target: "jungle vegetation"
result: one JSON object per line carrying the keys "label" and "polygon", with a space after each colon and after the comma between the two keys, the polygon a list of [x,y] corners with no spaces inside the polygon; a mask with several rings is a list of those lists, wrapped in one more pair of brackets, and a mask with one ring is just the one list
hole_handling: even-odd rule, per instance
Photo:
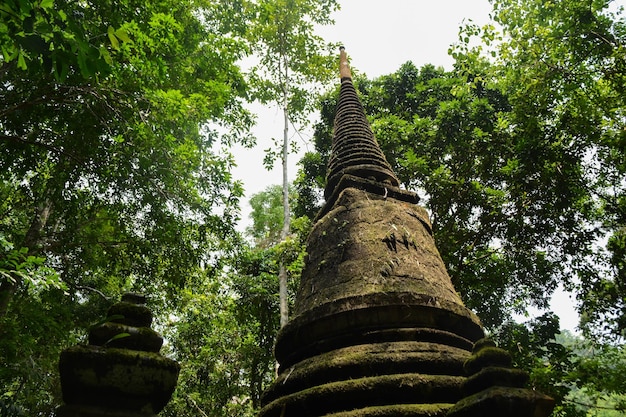
{"label": "jungle vegetation", "polygon": [[[280,324],[279,270],[287,277],[287,300],[292,302],[304,256],[304,240],[321,201],[337,91],[330,82],[320,96],[306,77],[324,80],[336,52],[314,35],[314,23],[332,24],[331,13],[341,1],[272,0],[215,2],[211,1],[7,0],[0,7],[0,417],[49,416],[61,401],[57,365],[60,350],[85,341],[85,333],[126,290],[147,293],[158,331],[166,337],[165,352],[183,365],[178,388],[163,416],[252,416],[275,371],[271,349]],[[531,385],[557,398],[556,416],[619,416],[626,410],[626,350],[626,105],[626,22],[623,12],[611,11],[609,0],[492,0],[492,25],[464,24],[449,52],[456,62],[451,70],[406,62],[395,72],[372,80],[359,74],[354,80],[378,141],[404,186],[419,193],[432,218],[436,241],[457,290],[482,319],[491,335],[514,355],[516,365],[531,371]],[[303,155],[293,186],[276,185],[252,197],[252,224],[246,232],[238,231],[244,186],[232,177],[233,145],[256,146],[250,130],[255,118],[244,106],[253,100],[280,102],[293,120],[305,120],[312,110],[320,114],[312,151]],[[550,296],[559,287],[574,294],[581,318],[579,335],[560,330],[558,316],[548,309]],[[543,313],[521,324],[512,319],[534,307]],[[254,56],[260,66],[244,72],[241,61]],[[289,96],[283,75],[289,64],[300,77],[289,78]],[[285,144],[268,152],[268,161],[281,157]],[[284,44],[271,43],[273,33],[283,33]]]}

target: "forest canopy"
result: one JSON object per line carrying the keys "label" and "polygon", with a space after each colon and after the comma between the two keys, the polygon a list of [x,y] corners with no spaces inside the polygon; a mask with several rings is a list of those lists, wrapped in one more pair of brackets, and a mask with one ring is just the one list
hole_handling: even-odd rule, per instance
{"label": "forest canopy", "polygon": [[[342,2],[293,0],[140,2],[136,1],[7,0],[0,5],[0,375],[0,416],[51,415],[61,401],[57,366],[60,350],[85,341],[85,333],[126,290],[147,293],[157,328],[166,338],[166,353],[183,365],[178,389],[163,415],[252,416],[259,405],[261,393],[274,376],[272,348],[279,325],[278,273],[282,266],[288,276],[288,298],[292,302],[304,258],[306,235],[321,203],[338,90],[330,82],[321,96],[306,77],[325,80],[336,53],[315,33],[316,25],[332,24],[332,13]],[[404,187],[418,192],[431,215],[436,242],[458,292],[501,345],[513,353],[516,365],[531,371],[531,384],[558,399],[554,416],[614,416],[626,409],[624,334],[626,330],[626,22],[623,12],[610,10],[611,1],[492,0],[492,22],[486,25],[464,24],[449,52],[455,63],[450,69],[407,62],[392,73],[373,79],[358,74],[354,81],[376,137]],[[291,209],[288,235],[284,235],[282,187],[272,185],[250,198],[253,224],[244,232],[239,228],[245,188],[232,174],[235,146],[256,146],[248,103],[282,98],[271,48],[262,48],[278,32],[290,38],[283,58],[298,49],[301,59],[289,62],[300,74],[289,79],[293,93],[285,104],[296,123],[318,115],[311,150],[302,156],[297,175],[287,193]],[[574,294],[581,318],[581,334],[563,333],[548,300],[558,287]],[[523,325],[511,320],[534,307],[543,313]],[[247,58],[266,66],[243,68]],[[302,14],[285,14],[296,2]],[[300,28],[296,37],[285,24]],[[279,155],[270,149],[267,160]]]}

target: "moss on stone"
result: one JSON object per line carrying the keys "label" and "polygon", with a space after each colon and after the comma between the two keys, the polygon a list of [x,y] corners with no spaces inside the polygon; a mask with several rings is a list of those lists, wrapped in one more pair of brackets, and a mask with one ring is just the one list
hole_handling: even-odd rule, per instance
{"label": "moss on stone", "polygon": [[276,359],[284,366],[288,367],[310,356],[346,346],[352,345],[365,334],[382,329],[420,328],[437,330],[442,329],[468,340],[474,340],[482,336],[482,328],[473,320],[473,316],[462,306],[426,295],[409,292],[382,292],[341,299],[320,305],[304,314],[293,318],[279,333],[275,350]]}
{"label": "moss on stone", "polygon": [[323,417],[443,417],[452,406],[452,404],[439,403],[441,404],[404,404],[388,406],[370,407],[354,410],[330,414]]}
{"label": "moss on stone", "polygon": [[259,417],[280,417],[284,411],[286,416],[320,416],[325,414],[370,407],[404,404],[429,403],[452,403],[458,400],[460,394],[458,387],[464,378],[460,377],[437,375],[425,375],[410,373],[396,375],[385,375],[341,381],[325,384],[306,389],[290,395],[283,396],[265,406],[260,412]]}
{"label": "moss on stone", "polygon": [[[316,224],[309,237],[308,246],[316,250],[308,250],[310,267],[303,270],[303,282],[313,278],[318,285],[312,287],[305,285],[301,286],[296,314],[316,304],[322,299],[331,300],[342,294],[347,296],[359,294],[371,282],[383,282],[380,278],[394,276],[403,278],[395,285],[395,290],[413,291],[463,304],[453,288],[444,266],[418,206],[396,201],[377,198],[361,190],[346,189],[341,194],[336,206]],[[393,237],[395,250],[391,250],[384,240]],[[351,283],[347,285],[336,285],[343,281]],[[351,285],[354,281],[366,285]],[[318,268],[320,264],[324,265],[323,272]],[[413,279],[426,277],[421,281]]]}
{"label": "moss on stone", "polygon": [[[155,331],[148,327],[140,327],[128,326],[120,323],[108,322],[92,328],[89,333],[89,344],[94,345],[145,351],[154,352],[159,352],[163,342],[163,338]],[[115,336],[126,334],[127,336],[119,338]]]}
{"label": "moss on stone", "polygon": [[497,347],[497,346],[493,340],[489,338],[482,338],[475,342],[472,349],[472,353],[476,353],[480,350],[487,347]]}
{"label": "moss on stone", "polygon": [[[469,354],[466,350],[436,343],[409,341],[392,342],[356,345],[339,349],[307,359],[287,369],[283,369],[275,384],[264,394],[263,401],[267,402],[272,401],[282,395],[288,395],[315,385],[319,385],[340,380],[352,379],[376,375],[390,375],[408,373],[418,373],[427,375],[440,375],[463,376],[462,364]],[[460,399],[460,385],[458,389]]]}
{"label": "moss on stone", "polygon": [[169,400],[176,384],[180,367],[177,363],[156,353],[94,346],[75,346],[62,352],[59,365],[64,401],[68,404],[95,406],[107,408],[158,413]]}
{"label": "moss on stone", "polygon": [[471,395],[493,386],[497,386],[521,388],[528,382],[529,376],[527,372],[519,369],[487,366],[467,379],[463,386],[463,391],[465,395]]}
{"label": "moss on stone", "polygon": [[478,416],[485,417],[548,417],[551,413],[554,407],[554,400],[551,398],[536,391],[527,389],[504,387],[492,387],[465,398],[455,404],[453,408],[448,412],[448,417],[474,417]]}
{"label": "moss on stone", "polygon": [[115,304],[109,308],[107,315],[110,317],[120,316],[120,318],[116,318],[112,321],[135,327],[149,327],[152,322],[152,312],[144,305],[123,301]]}
{"label": "moss on stone", "polygon": [[491,346],[485,346],[473,354],[465,363],[464,368],[468,375],[475,374],[483,368],[489,366],[505,367],[506,368],[511,367],[512,359],[510,354],[506,350]]}

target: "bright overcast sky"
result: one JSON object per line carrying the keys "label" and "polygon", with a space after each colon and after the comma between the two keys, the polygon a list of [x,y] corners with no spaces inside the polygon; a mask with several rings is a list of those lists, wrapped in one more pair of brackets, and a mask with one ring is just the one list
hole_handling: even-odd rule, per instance
{"label": "bright overcast sky", "polygon": [[419,67],[428,63],[450,69],[453,61],[447,54],[449,46],[457,40],[459,26],[470,19],[479,24],[488,23],[491,6],[487,0],[443,0],[431,1],[409,0],[345,0],[341,2],[341,10],[334,14],[335,26],[325,27],[319,32],[326,40],[342,43],[350,56],[352,66],[370,77],[376,77],[394,72],[405,62],[411,61]]}

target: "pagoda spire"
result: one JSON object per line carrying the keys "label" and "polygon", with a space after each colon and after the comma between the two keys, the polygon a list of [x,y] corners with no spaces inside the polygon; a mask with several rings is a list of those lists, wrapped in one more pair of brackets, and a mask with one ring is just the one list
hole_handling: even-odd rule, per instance
{"label": "pagoda spire", "polygon": [[399,183],[398,179],[386,159],[373,133],[354,86],[345,50],[342,46],[340,50],[340,69],[341,85],[334,125],[334,130],[331,153],[328,165],[327,183],[324,194],[328,203],[332,204],[333,196],[338,194],[345,187],[340,184],[342,177],[349,175],[359,178],[397,187]]}

